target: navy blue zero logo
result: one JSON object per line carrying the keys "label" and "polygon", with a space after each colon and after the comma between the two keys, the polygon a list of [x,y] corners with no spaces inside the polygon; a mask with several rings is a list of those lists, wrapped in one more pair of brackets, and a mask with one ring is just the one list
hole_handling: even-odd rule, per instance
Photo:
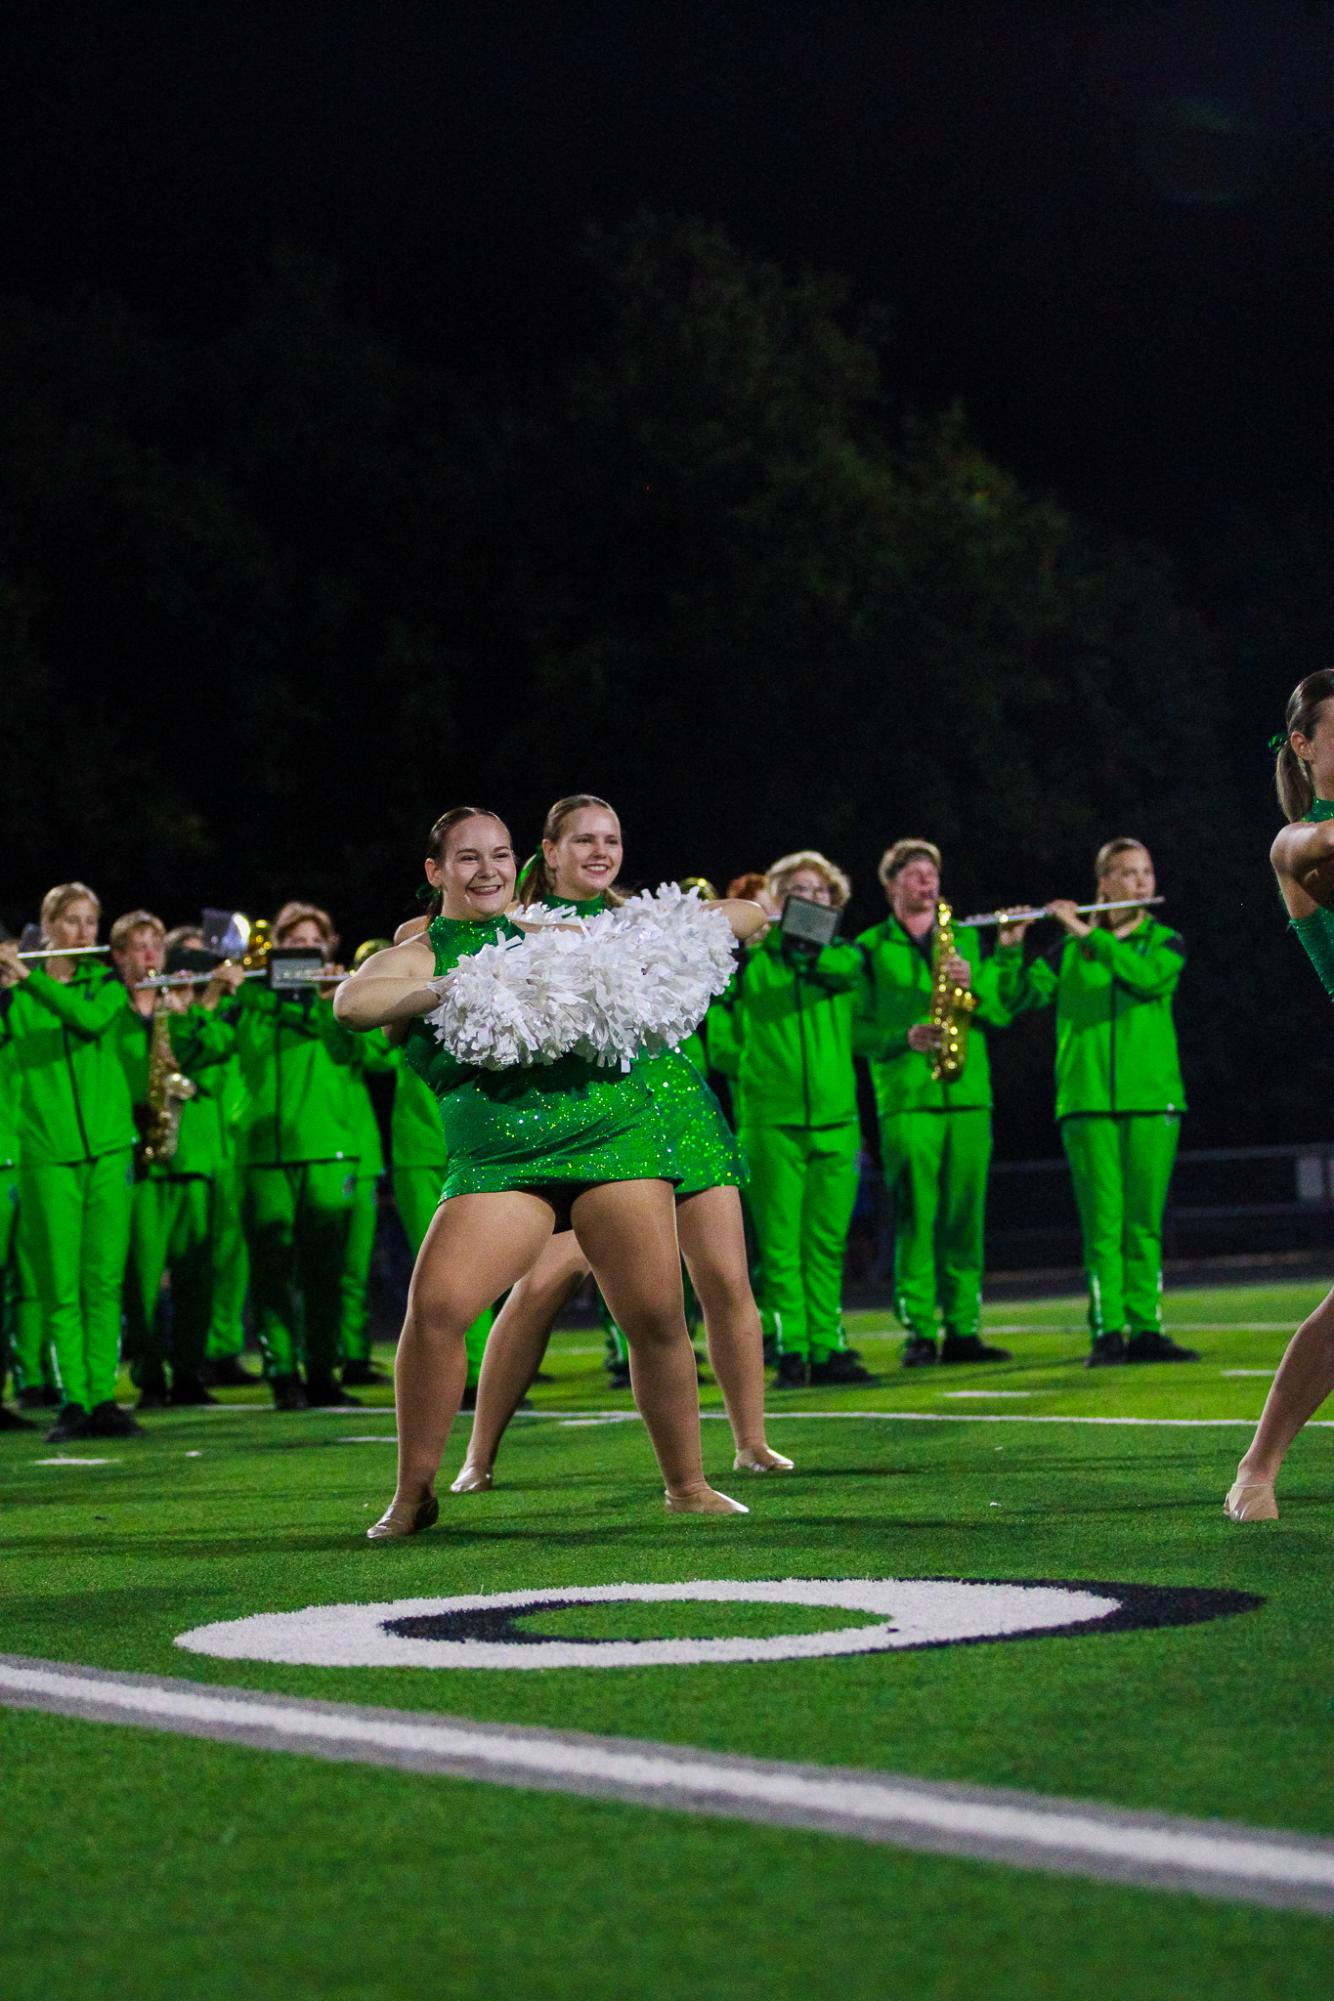
{"label": "navy blue zero logo", "polygon": [[[178,1647],[211,1657],[317,1666],[505,1669],[604,1668],[756,1663],[1185,1625],[1250,1611],[1264,1601],[1249,1594],[1179,1587],[1094,1583],[881,1578],[867,1579],[708,1580],[684,1583],[548,1588],[479,1595],[404,1599],[374,1604],[342,1603],[252,1616],[200,1626],[177,1637]],[[564,1639],[526,1630],[518,1622],[535,1615],[615,1603],[721,1604],[817,1607],[856,1613],[857,1623],[786,1634],[692,1639]]]}

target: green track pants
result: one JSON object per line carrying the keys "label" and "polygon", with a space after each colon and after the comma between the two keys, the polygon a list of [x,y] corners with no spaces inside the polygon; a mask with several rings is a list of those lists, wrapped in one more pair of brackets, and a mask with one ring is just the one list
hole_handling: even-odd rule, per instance
{"label": "green track pants", "polygon": [[[412,1254],[416,1257],[438,1206],[445,1169],[441,1167],[413,1166],[393,1169],[392,1182],[395,1202]],[[494,1318],[493,1308],[487,1307],[466,1330],[467,1385],[474,1388],[479,1380],[484,1351]]]}
{"label": "green track pants", "polygon": [[905,1329],[912,1337],[934,1339],[942,1322],[945,1332],[964,1338],[979,1333],[984,1257],[985,1204],[992,1147],[991,1113],[987,1107],[955,1110],[914,1110],[883,1115],[879,1126],[884,1176],[894,1204],[895,1311]]}
{"label": "green track pants", "polygon": [[1180,1116],[1169,1112],[1113,1115],[1073,1115],[1061,1121],[1061,1135],[1071,1169],[1081,1226],[1084,1262],[1089,1286],[1089,1323],[1093,1334],[1156,1331],[1161,1328],[1162,1221],[1179,1138]]}
{"label": "green track pants", "polygon": [[[338,1358],[342,1276],[355,1177],[355,1164],[333,1160],[249,1168],[246,1179],[246,1206],[255,1326],[268,1378],[296,1373],[300,1343],[297,1328],[302,1326],[308,1377],[320,1383],[332,1377]],[[304,1313],[298,1314],[298,1286]]]}
{"label": "green track pants", "polygon": [[133,1180],[132,1155],[128,1148],[82,1163],[20,1167],[19,1244],[42,1317],[42,1337],[54,1345],[58,1387],[64,1400],[90,1408],[114,1398],[119,1360],[123,1285],[129,1247]]}
{"label": "green track pants", "polygon": [[763,1276],[761,1309],[767,1324],[775,1326],[779,1352],[808,1356],[816,1362],[846,1345],[842,1324],[842,1286],[846,1243],[858,1186],[859,1129],[855,1121],[822,1128],[766,1126],[744,1127],[738,1134],[746,1166],[748,1201],[759,1241]]}
{"label": "green track pants", "polygon": [[369,1360],[371,1354],[370,1275],[378,1216],[377,1188],[378,1177],[359,1177],[354,1189],[341,1287],[340,1354],[343,1361],[360,1362]]}
{"label": "green track pants", "polygon": [[30,1262],[26,1257],[19,1225],[21,1205],[19,1168],[10,1167],[0,1171],[0,1385],[5,1359],[11,1364],[15,1391],[55,1386],[54,1354],[49,1341],[44,1337],[43,1319]]}
{"label": "green track pants", "polygon": [[213,1181],[213,1263],[211,1319],[207,1341],[207,1354],[209,1361],[241,1356],[245,1345],[244,1309],[249,1286],[249,1258],[243,1223],[244,1209],[244,1188],[242,1170],[232,1161],[219,1165]]}
{"label": "green track pants", "polygon": [[160,1293],[164,1273],[171,1272],[171,1340],[169,1356],[173,1380],[198,1378],[204,1359],[212,1311],[213,1270],[212,1183],[208,1177],[199,1175],[144,1179],[135,1186],[132,1209],[130,1256],[126,1288],[126,1346],[133,1380],[142,1387],[160,1378],[168,1353],[161,1324]]}

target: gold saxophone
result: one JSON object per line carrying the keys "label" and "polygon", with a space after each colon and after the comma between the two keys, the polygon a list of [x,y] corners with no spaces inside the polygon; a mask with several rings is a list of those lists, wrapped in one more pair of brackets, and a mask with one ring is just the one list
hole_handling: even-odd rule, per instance
{"label": "gold saxophone", "polygon": [[966,1063],[969,1021],[978,1004],[977,997],[968,989],[957,984],[948,969],[956,950],[952,907],[942,899],[938,904],[932,960],[932,993],[929,1019],[931,1026],[941,1029],[941,1039],[937,1049],[931,1053],[933,1081],[956,1082]]}
{"label": "gold saxophone", "polygon": [[152,1166],[161,1166],[170,1161],[177,1150],[183,1104],[197,1095],[197,1085],[177,1069],[171,1044],[166,993],[160,992],[155,998],[146,1102],[140,1109],[140,1138],[136,1153],[137,1166],[141,1174]]}

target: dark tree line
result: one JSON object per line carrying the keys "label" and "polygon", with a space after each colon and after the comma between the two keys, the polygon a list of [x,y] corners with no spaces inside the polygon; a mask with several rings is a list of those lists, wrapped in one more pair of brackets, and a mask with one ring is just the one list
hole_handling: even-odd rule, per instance
{"label": "dark tree line", "polygon": [[[929,834],[947,851],[947,888],[960,910],[1089,890],[1091,854],[1108,834],[1131,832],[1150,844],[1192,956],[1179,1007],[1198,1143],[1325,1133],[1325,1008],[1282,925],[1264,863],[1273,813],[1263,744],[1291,681],[1318,661],[1334,612],[1324,524],[1233,521],[1184,584],[1158,549],[1096,532],[1052,497],[1024,490],[984,453],[960,410],[916,411],[896,380],[892,320],[856,307],[841,281],[756,261],[704,224],[646,217],[587,243],[588,352],[555,379],[461,381],[396,354],[341,311],[336,275],[302,254],[281,255],[242,319],[206,340],[166,339],[110,302],[0,304],[0,657],[5,741],[0,915],[16,926],[52,881],[78,874],[98,886],[110,911],[145,902],[173,922],[208,901],[261,910],[296,892],[331,904],[349,941],[388,930],[411,909],[424,830],[442,807],[468,798],[504,811],[527,846],[551,797],[576,788],[604,792],[622,809],[633,875],[731,874],[800,844],[826,847],[855,877],[857,926],[880,914],[875,859],[899,833]],[[1011,1151],[1050,1151],[1049,1030],[1026,1025],[999,1051],[1003,1144]]]}

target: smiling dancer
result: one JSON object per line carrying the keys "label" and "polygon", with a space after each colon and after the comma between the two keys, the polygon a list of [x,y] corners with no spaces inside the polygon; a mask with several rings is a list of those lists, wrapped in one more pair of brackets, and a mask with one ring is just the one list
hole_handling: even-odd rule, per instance
{"label": "smiling dancer", "polygon": [[[425,874],[442,895],[442,911],[424,935],[377,955],[338,989],[337,1018],[353,1029],[389,1028],[404,1037],[405,1057],[438,1093],[449,1163],[441,1202],[416,1263],[397,1357],[398,1481],[392,1505],[368,1533],[374,1541],[407,1536],[431,1525],[439,1514],[433,1483],[465,1381],[464,1331],[483,1308],[531,1269],[559,1221],[569,1220],[630,1346],[633,1387],[662,1472],[669,1512],[737,1515],[747,1510],[709,1486],[702,1468],[696,1374],[683,1312],[672,1183],[676,1173],[640,1069],[603,1069],[572,1055],[548,1065],[494,1070],[466,1066],[444,1050],[423,1018],[440,1008],[440,986],[455,965],[491,943],[524,935],[504,914],[514,895],[515,859],[506,827],[494,814],[466,806],[442,815],[431,832]],[[744,936],[764,921],[757,906],[722,906],[735,935]]]}
{"label": "smiling dancer", "polygon": [[[1285,730],[1270,745],[1277,751],[1276,780],[1280,803],[1289,822],[1272,843],[1271,861],[1293,928],[1307,952],[1328,995],[1334,1000],[1334,670],[1326,669],[1305,678],[1288,699]],[[1278,1518],[1274,1485],[1291,1441],[1334,1389],[1334,1294],[1332,1290],[1296,1331],[1285,1352],[1271,1386],[1254,1437],[1238,1466],[1236,1479],[1225,1500],[1225,1514],[1236,1523]]]}
{"label": "smiling dancer", "polygon": [[[764,1431],[764,1362],[759,1314],[750,1286],[740,1195],[741,1169],[737,1147],[713,1093],[687,1055],[675,1050],[641,1060],[636,1066],[650,1090],[654,1111],[665,1127],[681,1177],[676,1190],[676,1220],[682,1255],[704,1315],[711,1364],[720,1386],[735,1440],[734,1470],[756,1473],[791,1470],[792,1462],[768,1448]],[[467,1461],[452,1486],[456,1493],[488,1489],[498,1445],[545,1352],[556,1317],[591,1271],[590,1262],[573,1231],[559,1231],[501,1309],[486,1347]],[[594,795],[574,795],[555,802],[546,817],[541,848],[520,892],[525,907],[571,908],[579,916],[589,916],[621,900],[613,887],[623,859],[621,827],[613,808]]]}

